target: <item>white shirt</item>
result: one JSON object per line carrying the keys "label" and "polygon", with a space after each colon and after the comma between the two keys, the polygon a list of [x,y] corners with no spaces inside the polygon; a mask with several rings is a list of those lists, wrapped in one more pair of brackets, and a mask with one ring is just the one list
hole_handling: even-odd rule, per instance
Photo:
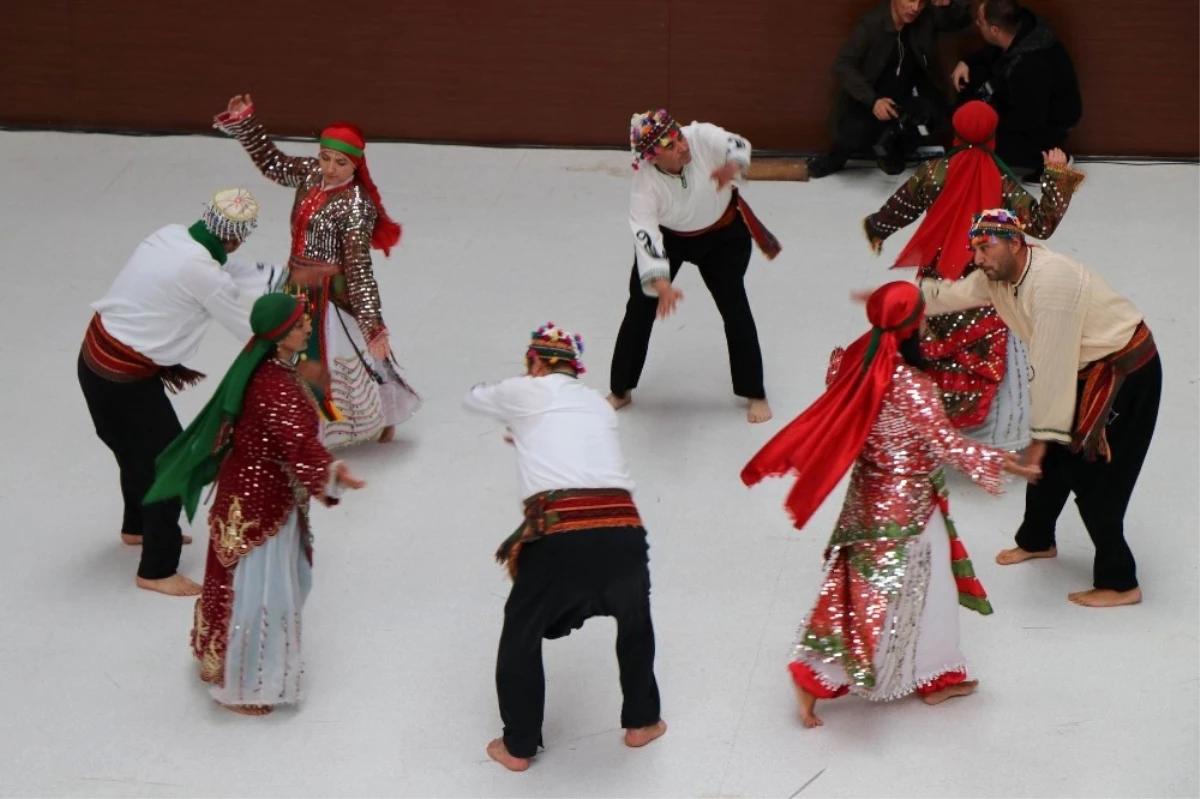
{"label": "white shirt", "polygon": [[944,282],[926,278],[920,282],[926,301],[927,316],[991,304],[1008,327],[1028,346],[1033,373],[1030,383],[1032,439],[1067,443],[1071,442],[1078,370],[1125,347],[1144,317],[1130,301],[1117,294],[1102,278],[1074,259],[1038,246],[1032,246],[1030,263],[1017,284],[993,282],[979,269],[960,281]]}
{"label": "white shirt", "polygon": [[270,289],[273,268],[229,260],[223,268],[202,244],[193,239],[184,225],[172,224],[159,229],[138,246],[104,297],[90,306],[100,314],[105,329],[117,340],[162,366],[179,365],[195,356],[211,320],[216,319],[241,342],[251,339],[248,303]]}
{"label": "white shirt", "polygon": [[703,230],[718,221],[729,206],[736,181],[719,190],[711,175],[713,171],[731,161],[741,164],[744,170],[750,166],[751,146],[747,140],[710,123],[693,122],[681,129],[689,145],[692,158],[680,175],[669,174],[644,161],[634,175],[630,209],[630,223],[635,242],[637,264],[643,292],[649,296],[657,296],[650,283],[660,278],[670,279],[669,265],[660,227],[682,232]]}
{"label": "white shirt", "polygon": [[633,491],[634,485],[621,453],[616,412],[601,395],[575,378],[562,374],[552,374],[542,377],[520,376],[489,385],[480,384],[472,388],[463,399],[467,410],[491,417],[508,424],[516,451],[519,487],[523,500],[549,490],[607,488]]}

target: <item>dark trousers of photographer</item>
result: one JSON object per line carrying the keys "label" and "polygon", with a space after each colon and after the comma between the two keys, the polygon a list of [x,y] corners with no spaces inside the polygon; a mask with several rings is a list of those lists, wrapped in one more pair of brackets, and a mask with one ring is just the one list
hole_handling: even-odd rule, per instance
{"label": "dark trousers of photographer", "polygon": [[[932,89],[915,96],[909,91],[904,97],[892,98],[903,120],[895,119],[883,121],[876,118],[871,107],[856,104],[848,109],[838,122],[837,139],[829,156],[839,167],[852,157],[861,155],[892,163],[902,169],[906,157],[924,143],[937,144],[950,128],[949,112]],[[920,127],[925,127],[926,134],[921,133]]]}

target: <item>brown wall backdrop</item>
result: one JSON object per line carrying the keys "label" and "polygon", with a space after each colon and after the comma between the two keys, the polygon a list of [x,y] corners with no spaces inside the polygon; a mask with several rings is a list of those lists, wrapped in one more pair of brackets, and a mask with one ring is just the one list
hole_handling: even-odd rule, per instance
{"label": "brown wall backdrop", "polygon": [[[744,134],[761,150],[815,151],[827,146],[825,118],[834,93],[831,62],[857,16],[875,0],[446,0],[361,0],[343,5],[322,0],[257,0],[232,6],[185,0],[0,0],[0,124],[203,132],[231,94],[250,92],[273,133],[309,136],[337,117],[357,122],[370,137],[455,142],[623,146],[631,112],[665,104],[680,118],[709,120]],[[1193,0],[1039,0],[1030,5],[1050,19],[1072,54],[1082,85],[1085,117],[1068,146],[1078,154],[1188,156],[1200,154],[1200,4]],[[972,31],[945,42],[945,70],[979,42]]]}

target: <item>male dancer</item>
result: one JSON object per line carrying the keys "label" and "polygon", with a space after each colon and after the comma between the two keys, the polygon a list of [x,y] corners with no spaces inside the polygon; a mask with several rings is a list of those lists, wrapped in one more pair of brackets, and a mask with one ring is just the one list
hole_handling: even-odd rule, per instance
{"label": "male dancer", "polygon": [[[684,261],[695,263],[723,318],[735,394],[748,400],[747,421],[758,424],[772,418],[764,388],[762,359],[755,323],[744,286],[753,240],[770,260],[782,250],[774,236],[759,222],[734,185],[750,165],[751,144],[743,138],[708,123],[695,122],[681,128],[665,109],[634,115],[631,121],[631,148],[635,155],[630,217],[636,256],[630,280],[630,295],[612,356],[609,403],[618,410],[631,402],[630,391],[637,386],[644,365],[655,316],[667,318],[684,295],[671,285]],[[650,168],[639,168],[643,160]]]}
{"label": "male dancer", "polygon": [[143,545],[136,583],[141,588],[176,596],[198,595],[201,586],[177,572],[182,544],[192,542],[179,530],[179,501],[143,505],[143,499],[154,480],[156,456],[183,430],[167,396],[197,382],[205,376],[181,365],[194,356],[212,319],[217,319],[241,341],[250,339],[249,308],[242,292],[258,283],[258,294],[270,289],[271,278],[260,265],[231,263],[228,259],[257,225],[258,203],[247,190],[231,189],[218,192],[206,206],[202,219],[189,227],[175,223],[161,228],[141,242],[104,297],[91,305],[95,312],[86,333],[77,365],[78,377],[97,434],[117,458],[125,512],[121,536],[126,545]]}
{"label": "male dancer", "polygon": [[621,452],[615,413],[595,391],[580,383],[582,340],[550,324],[535,331],[526,353],[527,374],[487,386],[477,384],[463,400],[467,409],[505,422],[511,430],[507,440],[516,448],[520,488],[525,507],[525,523],[498,548],[496,559],[506,565],[514,583],[506,604],[496,669],[496,682],[504,734],[487,745],[488,755],[512,771],[525,771],[541,743],[545,683],[542,660],[542,639],[562,638],[594,616],[613,616],[617,623],[616,651],[624,700],[621,716],[626,746],[642,747],[666,732],[653,667],[655,642],[650,610],[650,586],[646,534],[631,493],[634,487]]}
{"label": "male dancer", "polygon": [[1102,278],[1071,258],[1026,243],[1020,219],[1005,209],[993,209],[975,216],[969,235],[978,271],[952,284],[927,278],[920,282],[930,315],[990,304],[1029,349],[1034,375],[1031,386],[1033,440],[1022,459],[1030,467],[1042,466],[1042,479],[1027,488],[1024,520],[1016,535],[1016,547],[1001,552],[996,561],[1003,566],[1056,555],[1055,524],[1071,492],[1096,550],[1093,589],[1069,594],[1069,600],[1080,605],[1100,608],[1141,602],[1134,558],[1124,538],[1123,519],[1154,432],[1161,395],[1162,367],[1155,343],[1140,311],[1127,299],[1114,292]]}

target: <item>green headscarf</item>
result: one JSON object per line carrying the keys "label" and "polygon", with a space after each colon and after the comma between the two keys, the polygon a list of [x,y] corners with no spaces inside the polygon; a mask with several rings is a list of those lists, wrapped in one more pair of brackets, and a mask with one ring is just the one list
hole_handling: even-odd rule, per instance
{"label": "green headscarf", "polygon": [[259,365],[274,352],[276,343],[287,335],[302,317],[305,305],[292,296],[284,293],[273,293],[259,297],[251,310],[250,321],[254,336],[232,364],[209,402],[192,422],[156,459],[156,479],[143,501],[145,505],[178,497],[182,500],[189,522],[193,520],[203,488],[216,479],[220,465],[228,448],[230,438],[225,432],[241,414],[246,387]]}

